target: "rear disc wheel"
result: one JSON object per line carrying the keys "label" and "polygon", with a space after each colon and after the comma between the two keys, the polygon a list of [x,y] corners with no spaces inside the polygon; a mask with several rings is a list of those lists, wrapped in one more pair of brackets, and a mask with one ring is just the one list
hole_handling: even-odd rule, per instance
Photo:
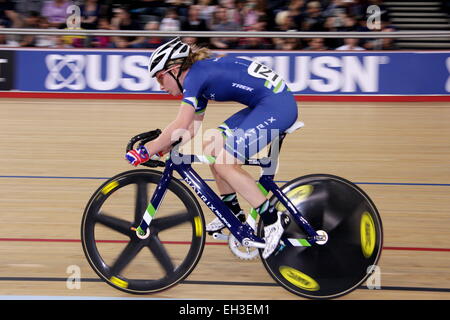
{"label": "rear disc wheel", "polygon": [[[289,182],[281,188],[291,201],[315,230],[322,230],[329,237],[323,245],[315,244],[309,246],[304,242],[300,245],[288,245],[281,250],[273,254],[266,260],[262,259],[264,265],[272,277],[283,287],[293,293],[307,298],[320,299],[327,299],[334,298],[347,294],[361,285],[370,275],[379,260],[382,249],[383,235],[381,219],[374,204],[363,190],[351,182],[336,176],[321,174],[316,174],[298,178]],[[283,239],[305,239],[308,235],[292,221],[283,234]],[[278,211],[282,211],[290,215],[286,209],[274,196],[271,201]],[[261,220],[258,226],[258,236],[263,237],[263,224]]]}

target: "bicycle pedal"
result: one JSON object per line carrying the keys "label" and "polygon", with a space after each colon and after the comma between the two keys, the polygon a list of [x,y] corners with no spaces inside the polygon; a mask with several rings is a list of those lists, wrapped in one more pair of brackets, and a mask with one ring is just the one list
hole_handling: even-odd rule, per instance
{"label": "bicycle pedal", "polygon": [[208,235],[212,236],[217,233],[222,233],[222,231],[226,228],[224,227],[213,231],[207,231]]}
{"label": "bicycle pedal", "polygon": [[217,240],[221,240],[226,241],[228,240],[229,236],[224,234],[220,232],[214,232],[210,235],[212,235],[213,239]]}

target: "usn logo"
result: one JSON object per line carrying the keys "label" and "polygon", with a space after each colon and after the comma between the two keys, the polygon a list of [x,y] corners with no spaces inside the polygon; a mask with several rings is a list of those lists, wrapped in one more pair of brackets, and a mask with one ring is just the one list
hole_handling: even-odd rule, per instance
{"label": "usn logo", "polygon": [[[46,63],[49,73],[46,79],[45,84],[46,88],[52,90],[58,90],[64,88],[75,90],[83,90],[86,86],[84,77],[82,73],[84,69],[84,63],[85,65],[84,57],[80,55],[61,55],[53,54],[46,57]],[[62,69],[66,68],[71,72],[63,75]]]}
{"label": "usn logo", "polygon": [[[389,64],[389,56],[317,56],[303,56],[254,56],[255,59],[273,68],[271,69],[259,67],[260,63],[254,63],[253,73],[259,77],[271,75],[270,80],[275,79],[275,73],[270,70],[275,70],[281,77],[276,78],[275,82],[282,78],[286,80],[291,92],[305,92],[330,93],[334,92],[351,93],[375,93],[379,91],[379,82],[383,65]],[[161,91],[155,80],[148,77],[147,66],[148,56],[144,55],[117,53],[102,53],[92,54],[48,54],[45,58],[45,64],[48,70],[44,83],[47,90],[104,91],[131,92]],[[252,92],[253,88],[248,87],[238,83],[233,83],[232,87],[245,91]]]}
{"label": "usn logo", "polygon": [[[258,70],[257,66],[261,64],[266,65],[271,68],[267,70],[273,70],[285,80],[290,90],[294,92],[317,93],[329,93],[333,92],[350,93],[374,93],[379,91],[379,83],[382,66],[389,64],[389,56],[364,56],[360,57],[351,55],[347,56],[315,56],[299,55],[297,56],[254,56],[252,58],[259,62],[254,64],[253,75],[260,77],[267,75],[266,70]],[[271,80],[278,79],[270,77]],[[276,83],[272,84],[276,87]]]}
{"label": "usn logo", "polygon": [[144,55],[135,55],[125,56],[117,54],[104,55],[96,54],[81,55],[79,54],[69,54],[65,55],[57,54],[48,54],[45,59],[48,72],[45,82],[46,89],[51,90],[59,90],[64,89],[94,91],[112,91],[116,90],[129,91],[146,91],[150,89],[157,91],[160,89],[156,82],[148,76],[147,67],[148,58]]}

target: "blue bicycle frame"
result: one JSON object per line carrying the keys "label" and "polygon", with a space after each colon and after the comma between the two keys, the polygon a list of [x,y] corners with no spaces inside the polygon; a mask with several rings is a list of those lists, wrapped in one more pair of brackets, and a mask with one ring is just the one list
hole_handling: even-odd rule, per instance
{"label": "blue bicycle frame", "polygon": [[[183,181],[193,189],[196,194],[206,205],[222,222],[240,243],[247,243],[260,248],[264,248],[264,240],[255,235],[255,230],[247,223],[242,223],[191,166],[192,163],[205,162],[203,159],[195,155],[183,155],[179,153],[177,149],[173,149],[169,157],[166,161],[162,177],[153,195],[139,227],[135,230],[139,235],[144,236],[164,196],[170,182],[173,177],[174,170],[180,175]],[[273,166],[273,161],[279,161],[277,156],[275,160],[271,155],[272,151],[270,147],[268,158],[259,159],[249,159],[243,165],[260,166],[263,170],[258,183],[268,192],[272,192],[279,201],[287,208],[294,220],[305,232],[309,236],[303,242],[308,246],[316,242],[320,237],[295,206],[281,190],[273,180],[274,174],[267,169]],[[278,142],[280,147],[285,135],[281,135]],[[285,241],[286,246],[290,244],[290,241]]]}

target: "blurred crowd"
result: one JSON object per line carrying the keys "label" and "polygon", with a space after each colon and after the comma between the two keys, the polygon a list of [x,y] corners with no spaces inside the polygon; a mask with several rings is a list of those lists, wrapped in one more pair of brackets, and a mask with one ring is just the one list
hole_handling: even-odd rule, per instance
{"label": "blurred crowd", "polygon": [[[147,0],[122,1],[110,0],[87,0],[81,1],[59,0],[0,0],[0,28],[13,28],[64,29],[75,26],[82,29],[107,30],[148,30],[148,36],[130,37],[84,36],[10,35],[0,34],[0,46],[19,47],[76,48],[155,48],[169,39],[156,37],[153,31],[232,31],[243,32],[250,31],[319,32],[330,31],[334,32],[345,31],[367,32],[376,31],[397,31],[390,23],[389,16],[381,0],[213,0],[173,0],[169,1]],[[394,40],[389,38],[383,39],[297,38],[271,38],[249,37],[230,38],[210,37],[184,37],[183,42],[216,49],[269,50],[390,50],[397,49]],[[376,5],[381,15],[375,19],[366,12],[371,5]],[[79,19],[66,12],[71,4],[79,7]]]}

